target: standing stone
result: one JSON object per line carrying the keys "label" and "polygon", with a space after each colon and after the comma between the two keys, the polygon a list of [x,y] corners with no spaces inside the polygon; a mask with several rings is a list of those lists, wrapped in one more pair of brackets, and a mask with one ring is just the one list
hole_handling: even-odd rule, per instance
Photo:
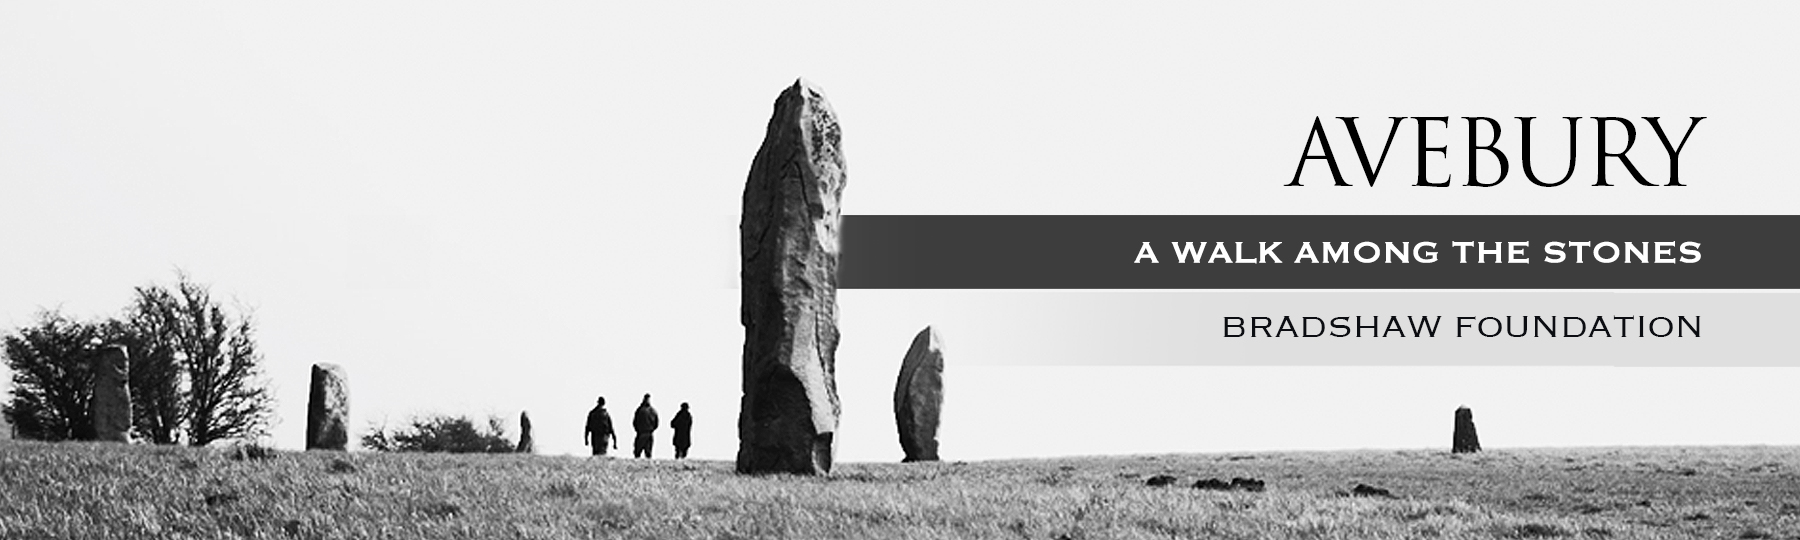
{"label": "standing stone", "polygon": [[520,432],[520,436],[516,450],[517,453],[533,453],[535,449],[532,433],[532,427],[530,419],[527,412],[522,411],[519,418]]}
{"label": "standing stone", "polygon": [[839,199],[846,182],[844,160],[840,150],[840,129],[834,112],[816,87],[800,79],[780,95],[745,184],[740,232],[741,262],[741,322],[746,331],[742,361],[743,382],[736,470],[741,473],[828,474],[832,466],[840,406],[835,384],[835,353],[839,339],[835,301],[839,250]]}
{"label": "standing stone", "polygon": [[894,394],[894,408],[900,444],[905,454],[904,462],[939,460],[937,435],[943,396],[943,372],[944,368],[943,347],[939,335],[930,327],[926,327],[914,339],[902,362]]}
{"label": "standing stone", "polygon": [[113,345],[100,348],[92,358],[93,386],[90,398],[90,408],[96,441],[129,442],[129,433],[132,426],[132,407],[129,388],[129,358],[127,350],[123,346]]}
{"label": "standing stone", "polygon": [[1457,408],[1454,415],[1454,424],[1452,453],[1471,453],[1480,451],[1481,449],[1475,426],[1472,419],[1472,412],[1467,406]]}
{"label": "standing stone", "polygon": [[349,439],[348,431],[349,399],[346,377],[343,368],[334,364],[321,363],[312,365],[310,394],[308,408],[306,440],[306,450],[345,450]]}

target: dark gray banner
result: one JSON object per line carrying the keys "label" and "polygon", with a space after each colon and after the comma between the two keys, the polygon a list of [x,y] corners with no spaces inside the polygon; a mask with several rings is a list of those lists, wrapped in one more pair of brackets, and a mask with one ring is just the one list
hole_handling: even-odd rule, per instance
{"label": "dark gray banner", "polygon": [[838,286],[857,289],[1800,289],[1799,216],[1685,215],[1578,216],[1400,215],[1090,216],[941,216],[845,215]]}

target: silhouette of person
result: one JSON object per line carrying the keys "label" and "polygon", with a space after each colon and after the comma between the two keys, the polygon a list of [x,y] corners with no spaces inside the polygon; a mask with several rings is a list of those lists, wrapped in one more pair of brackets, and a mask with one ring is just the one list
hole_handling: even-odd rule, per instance
{"label": "silhouette of person", "polygon": [[671,422],[671,427],[674,431],[673,440],[675,455],[675,459],[683,459],[687,456],[688,450],[691,445],[691,435],[692,419],[689,410],[689,404],[684,402],[680,404],[680,409]]}
{"label": "silhouette of person", "polygon": [[588,414],[584,434],[584,444],[590,445],[594,456],[606,456],[606,446],[610,439],[613,448],[617,449],[616,439],[611,418],[605,407],[605,397],[598,397],[595,406]]}
{"label": "silhouette of person", "polygon": [[636,435],[634,444],[633,457],[651,458],[653,442],[653,433],[659,424],[659,417],[650,403],[650,394],[645,394],[643,401],[636,411],[634,417],[633,425]]}

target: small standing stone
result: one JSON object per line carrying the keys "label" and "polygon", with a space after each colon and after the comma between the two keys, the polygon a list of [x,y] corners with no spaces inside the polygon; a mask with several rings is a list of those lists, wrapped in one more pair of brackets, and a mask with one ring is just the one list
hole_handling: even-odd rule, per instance
{"label": "small standing stone", "polygon": [[1472,453],[1480,451],[1481,447],[1474,423],[1472,419],[1472,411],[1467,406],[1457,408],[1454,415],[1454,424],[1452,453]]}
{"label": "small standing stone", "polygon": [[904,452],[904,462],[939,460],[937,433],[939,428],[943,395],[944,354],[940,336],[929,326],[916,335],[902,362],[894,394],[894,409],[900,444]]}
{"label": "small standing stone", "polygon": [[343,368],[334,364],[321,363],[311,366],[311,383],[307,419],[306,450],[345,450],[349,439],[348,427],[349,401],[347,382]]}
{"label": "small standing stone", "polygon": [[520,432],[520,436],[516,450],[517,453],[533,453],[535,449],[532,433],[532,425],[527,412],[522,411],[519,418]]}
{"label": "small standing stone", "polygon": [[93,387],[90,399],[90,408],[96,440],[114,442],[129,442],[133,414],[129,388],[129,357],[125,347],[117,345],[111,345],[100,348],[92,358]]}

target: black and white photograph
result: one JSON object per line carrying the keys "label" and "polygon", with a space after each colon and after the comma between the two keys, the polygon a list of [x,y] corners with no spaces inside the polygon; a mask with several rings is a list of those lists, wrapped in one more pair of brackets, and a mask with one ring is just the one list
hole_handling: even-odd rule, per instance
{"label": "black and white photograph", "polygon": [[384,2],[3,3],[0,14],[0,539],[789,539],[837,538],[1150,539],[1800,539],[1800,380],[1800,184],[1788,159],[1800,145],[1794,64],[1800,6],[1779,3],[1535,2],[1472,4],[1418,2],[758,3]]}

